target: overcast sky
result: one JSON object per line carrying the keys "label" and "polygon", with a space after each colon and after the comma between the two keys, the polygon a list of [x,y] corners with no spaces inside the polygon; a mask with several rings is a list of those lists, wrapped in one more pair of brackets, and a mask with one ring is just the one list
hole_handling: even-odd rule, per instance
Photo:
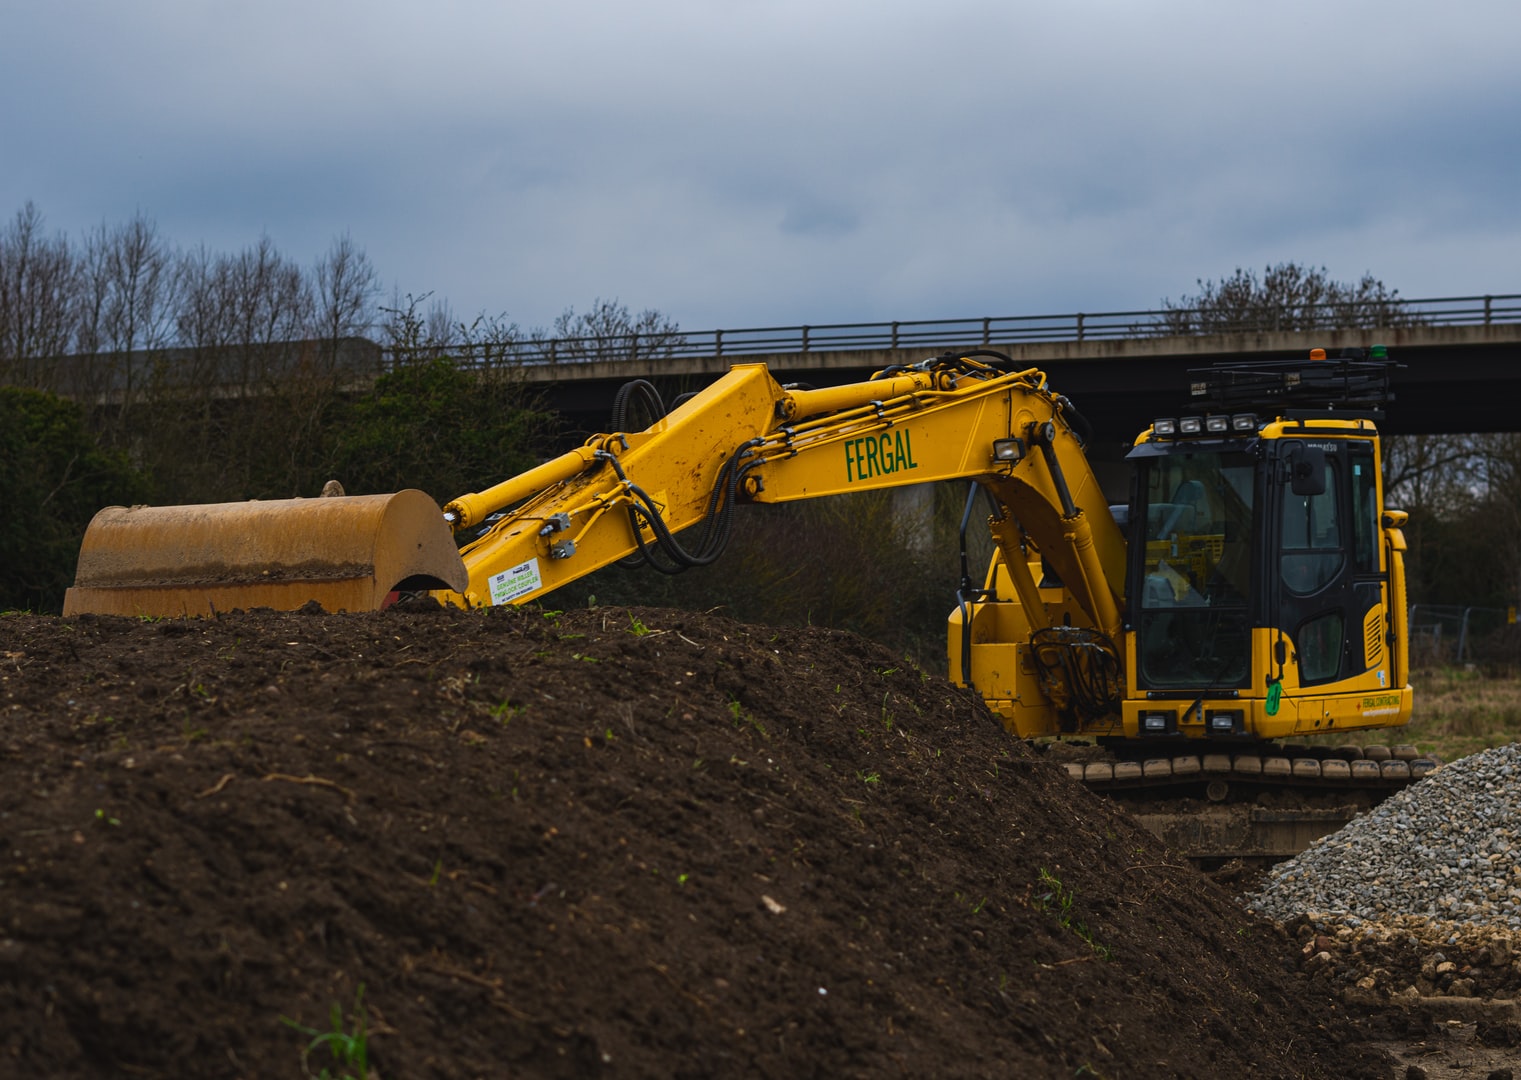
{"label": "overcast sky", "polygon": [[344,232],[363,248],[388,288],[445,298],[459,317],[502,314],[528,328],[601,298],[659,310],[689,329],[1149,308],[1235,270],[1294,260],[1350,281],[1369,271],[1408,298],[1521,292],[1521,13],[1517,0],[1245,3],[1234,0],[938,0],[911,4],[888,0],[539,0],[363,0],[10,0],[0,33],[0,215],[34,202],[51,230],[73,236],[144,213],[172,243],[234,253],[267,234],[284,254],[308,265]]}

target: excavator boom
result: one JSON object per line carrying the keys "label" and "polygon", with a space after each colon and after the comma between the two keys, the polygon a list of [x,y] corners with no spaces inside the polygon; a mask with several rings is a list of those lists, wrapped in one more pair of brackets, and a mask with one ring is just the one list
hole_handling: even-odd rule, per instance
{"label": "excavator boom", "polygon": [[[864,382],[817,390],[785,388],[761,365],[740,365],[644,431],[603,436],[523,476],[447,504],[445,514],[460,527],[488,523],[485,533],[461,550],[471,579],[460,601],[474,605],[525,601],[623,558],[636,555],[673,570],[712,561],[722,548],[735,501],[778,502],[951,479],[976,479],[1016,511],[1026,536],[1053,560],[1092,625],[1111,635],[1119,635],[1125,547],[1072,427],[1071,404],[1047,390],[1040,371],[1005,371],[971,357],[945,356]],[[1085,515],[1078,500],[1098,510]]]}

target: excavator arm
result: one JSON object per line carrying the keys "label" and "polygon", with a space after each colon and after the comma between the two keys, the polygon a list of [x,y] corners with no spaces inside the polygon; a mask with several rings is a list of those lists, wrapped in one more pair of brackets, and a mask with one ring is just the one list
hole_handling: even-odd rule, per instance
{"label": "excavator arm", "polygon": [[445,517],[457,528],[486,527],[461,553],[470,582],[456,601],[475,604],[523,602],[627,556],[640,555],[668,570],[712,562],[722,548],[736,501],[781,502],[951,479],[976,479],[1002,508],[992,527],[1017,589],[1036,613],[1043,612],[1028,565],[1032,546],[1046,557],[1096,631],[1117,638],[1123,605],[1124,539],[1110,515],[1073,424],[1078,422],[1069,402],[1049,390],[1040,371],[1006,371],[971,355],[948,355],[906,368],[887,369],[868,381],[821,389],[793,389],[779,385],[763,365],[740,365],[642,432],[597,436],[586,445],[481,493],[466,495],[445,506]]}

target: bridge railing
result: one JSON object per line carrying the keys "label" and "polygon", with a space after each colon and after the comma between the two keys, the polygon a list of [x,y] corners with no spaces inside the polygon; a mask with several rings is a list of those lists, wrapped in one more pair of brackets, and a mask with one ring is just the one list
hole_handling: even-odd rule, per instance
{"label": "bridge railing", "polygon": [[403,361],[418,352],[449,355],[481,364],[573,364],[603,361],[650,361],[679,356],[729,357],[873,350],[972,348],[1035,342],[1076,342],[1200,334],[1416,326],[1464,326],[1521,323],[1521,293],[1459,297],[1342,302],[1271,309],[1226,319],[1209,309],[1170,308],[1126,311],[766,327],[669,332],[656,335],[633,333],[570,338],[531,337],[484,343],[437,344],[418,350],[387,349],[388,362]]}

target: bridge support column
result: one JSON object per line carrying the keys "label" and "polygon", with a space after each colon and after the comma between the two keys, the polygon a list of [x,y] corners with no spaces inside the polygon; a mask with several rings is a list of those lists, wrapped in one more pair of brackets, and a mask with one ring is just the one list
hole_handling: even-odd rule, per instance
{"label": "bridge support column", "polygon": [[894,517],[901,526],[908,547],[915,552],[929,552],[933,545],[933,523],[935,507],[935,485],[930,482],[894,489],[892,499]]}

